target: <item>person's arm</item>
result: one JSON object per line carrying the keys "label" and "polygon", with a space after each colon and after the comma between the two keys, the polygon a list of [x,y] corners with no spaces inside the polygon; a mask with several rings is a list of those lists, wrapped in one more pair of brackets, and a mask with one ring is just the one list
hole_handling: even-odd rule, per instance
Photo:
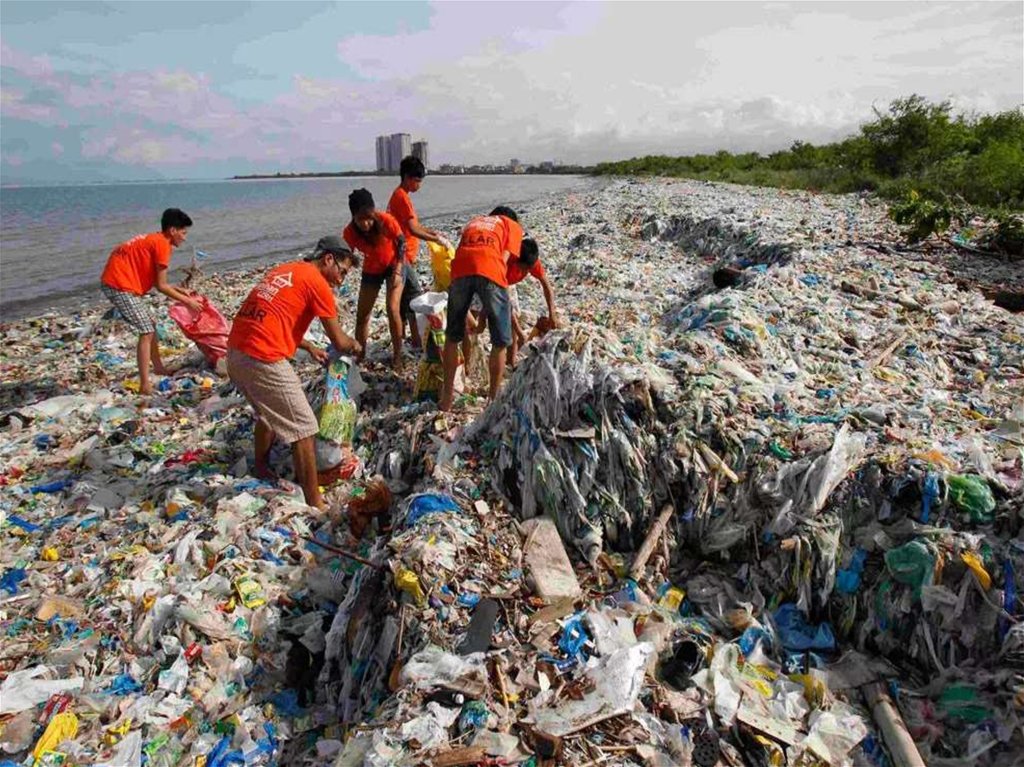
{"label": "person's arm", "polygon": [[527,337],[522,328],[518,312],[512,311],[511,315],[513,332],[520,346],[525,345],[527,341]]}
{"label": "person's arm", "polygon": [[337,318],[322,318],[321,323],[326,334],[331,343],[339,352],[357,355],[361,353],[362,349],[361,345],[354,339],[349,336],[343,331]]}
{"label": "person's arm", "polygon": [[555,328],[559,328],[560,324],[557,316],[554,293],[546,275],[537,278],[541,284],[542,289],[547,306],[550,320]]}
{"label": "person's arm", "polygon": [[155,286],[157,290],[175,301],[183,304],[196,312],[202,311],[202,303],[196,300],[179,288],[170,284],[167,280],[167,267],[157,265]]}
{"label": "person's arm", "polygon": [[327,351],[309,342],[304,339],[299,345],[298,348],[303,349],[313,357],[313,359],[322,364],[325,364],[328,360],[328,355]]}
{"label": "person's arm", "polygon": [[444,245],[448,241],[442,235],[435,230],[422,227],[416,219],[408,219],[407,225],[412,235],[418,238]]}

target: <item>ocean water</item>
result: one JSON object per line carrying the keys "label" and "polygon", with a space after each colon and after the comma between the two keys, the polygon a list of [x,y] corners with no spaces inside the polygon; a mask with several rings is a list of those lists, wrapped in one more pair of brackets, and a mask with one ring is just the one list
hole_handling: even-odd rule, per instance
{"label": "ocean water", "polygon": [[[99,277],[111,249],[134,235],[158,230],[161,212],[170,206],[184,209],[194,220],[187,242],[173,252],[171,278],[191,262],[194,246],[209,256],[199,262],[206,273],[284,260],[310,248],[323,234],[338,234],[350,219],[346,200],[352,190],[363,186],[371,191],[379,208],[384,209],[398,179],[387,177],[337,178],[118,184],[36,187],[8,187],[0,189],[0,319],[6,320],[101,300]],[[412,200],[423,223],[449,229],[504,202],[514,206],[594,184],[596,180],[577,176],[429,176]]]}

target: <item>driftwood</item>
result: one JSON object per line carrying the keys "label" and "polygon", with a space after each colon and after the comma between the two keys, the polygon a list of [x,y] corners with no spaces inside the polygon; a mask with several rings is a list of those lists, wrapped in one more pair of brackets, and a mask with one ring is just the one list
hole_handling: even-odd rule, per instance
{"label": "driftwood", "polygon": [[663,533],[667,524],[673,513],[674,509],[672,505],[666,505],[662,510],[657,518],[651,526],[644,541],[638,551],[631,567],[630,576],[636,580],[642,574],[647,562]]}

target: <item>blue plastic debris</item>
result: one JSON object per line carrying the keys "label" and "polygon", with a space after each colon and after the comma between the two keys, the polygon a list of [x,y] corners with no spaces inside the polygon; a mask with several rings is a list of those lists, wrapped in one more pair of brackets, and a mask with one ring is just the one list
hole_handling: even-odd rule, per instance
{"label": "blue plastic debris", "polygon": [[569,658],[578,658],[583,656],[584,646],[589,642],[590,638],[583,624],[584,612],[577,612],[567,620],[558,643],[559,649]]}
{"label": "blue plastic debris", "polygon": [[836,576],[836,589],[840,592],[846,594],[854,594],[860,589],[861,579],[868,551],[857,548],[852,556],[850,564],[848,568],[839,570]]}
{"label": "blue plastic debris", "polygon": [[452,498],[445,495],[428,493],[415,496],[410,502],[405,521],[407,526],[412,526],[428,515],[442,513],[459,513],[459,507]]}
{"label": "blue plastic debris", "polygon": [[4,573],[0,580],[0,588],[12,595],[18,593],[18,586],[26,577],[26,572],[24,568],[11,568]]}
{"label": "blue plastic debris", "polygon": [[835,649],[836,641],[829,622],[823,622],[817,626],[811,625],[795,603],[787,603],[780,606],[773,614],[779,640],[784,648],[792,651],[813,650],[830,651]]}

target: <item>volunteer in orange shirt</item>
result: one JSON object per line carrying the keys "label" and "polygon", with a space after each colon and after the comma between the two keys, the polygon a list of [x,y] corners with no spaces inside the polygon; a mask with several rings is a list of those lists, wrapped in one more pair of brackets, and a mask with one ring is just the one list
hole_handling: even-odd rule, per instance
{"label": "volunteer in orange shirt", "polygon": [[228,341],[227,369],[230,379],[253,407],[257,415],[255,430],[255,475],[266,480],[273,477],[267,462],[274,439],[278,437],[291,444],[295,479],[302,487],[306,504],[326,510],[319,488],[314,442],[319,426],[296,372],[288,361],[300,347],[321,362],[327,362],[327,352],[306,342],[304,336],[314,317],[319,318],[330,342],[340,352],[360,354],[362,346],[343,332],[339,323],[332,288],[339,287],[350,269],[359,265],[359,259],[336,235],[319,240],[312,254],[303,261],[287,263],[272,269],[250,293],[236,315]]}
{"label": "volunteer in orange shirt", "polygon": [[400,162],[400,184],[391,195],[387,210],[398,222],[405,237],[405,260],[408,267],[405,271],[405,278],[400,308],[404,336],[405,326],[408,321],[413,348],[419,349],[422,344],[417,323],[409,307],[411,301],[422,292],[415,269],[415,263],[419,252],[420,239],[440,244],[447,245],[448,241],[436,231],[422,226],[419,222],[410,195],[418,191],[426,174],[425,166],[419,158],[410,155]]}
{"label": "volunteer in orange shirt", "polygon": [[465,338],[467,319],[474,297],[478,298],[488,325],[492,347],[489,358],[489,399],[494,400],[503,378],[507,348],[512,342],[511,314],[508,294],[507,261],[520,255],[523,233],[514,210],[500,205],[488,215],[474,218],[464,228],[451,268],[452,280],[448,294],[446,340],[443,353],[444,373],[444,389],[439,406],[443,412],[451,409],[454,389],[454,378],[458,365],[459,345]]}
{"label": "volunteer in orange shirt", "polygon": [[168,373],[160,357],[156,335],[156,326],[151,310],[141,299],[155,286],[158,291],[198,312],[202,307],[189,293],[168,283],[167,277],[172,251],[183,243],[193,222],[189,216],[178,208],[164,210],[161,220],[161,231],[138,236],[117,246],[110,255],[101,276],[101,290],[131,327],[138,333],[137,356],[140,393],[151,394],[153,389],[149,376],[150,363],[158,376]]}
{"label": "volunteer in orange shirt", "polygon": [[548,311],[549,327],[558,328],[560,324],[556,310],[554,292],[539,256],[539,249],[532,239],[526,238],[523,242],[519,258],[509,260],[506,274],[509,287],[513,337],[508,356],[509,365],[514,366],[519,347],[526,343],[526,335],[520,323],[520,314],[516,286],[528,276],[532,276],[540,282]]}
{"label": "volunteer in orange shirt", "polygon": [[364,255],[356,319],[356,338],[365,353],[368,342],[370,315],[382,285],[386,285],[386,310],[392,343],[393,365],[397,372],[403,367],[401,343],[402,337],[402,325],[400,309],[404,279],[405,240],[399,222],[389,213],[377,211],[371,193],[365,189],[357,189],[349,195],[349,204],[352,220],[344,229],[343,236],[350,247]]}

